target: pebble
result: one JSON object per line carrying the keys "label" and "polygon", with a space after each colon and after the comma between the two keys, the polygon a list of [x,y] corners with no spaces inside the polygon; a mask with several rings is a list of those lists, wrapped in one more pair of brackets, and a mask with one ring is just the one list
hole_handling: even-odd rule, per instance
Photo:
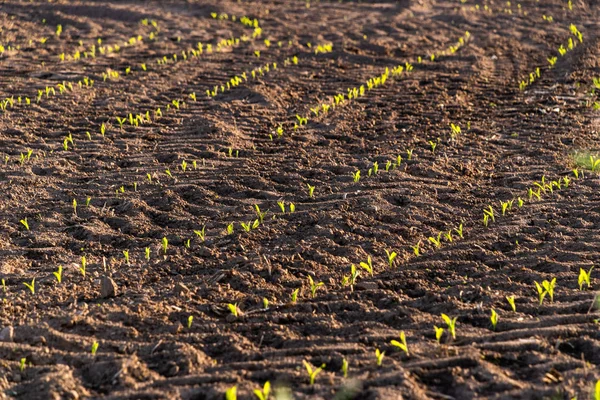
{"label": "pebble", "polygon": [[375,282],[360,282],[356,284],[355,287],[358,290],[375,290],[379,289],[379,287],[377,283]]}
{"label": "pebble", "polygon": [[117,285],[112,278],[105,276],[104,275],[101,279],[101,297],[103,298],[107,298],[114,297],[116,296],[118,291],[118,287]]}
{"label": "pebble", "polygon": [[190,289],[182,283],[177,283],[175,286],[173,291],[176,296],[188,296],[190,293]]}
{"label": "pebble", "polygon": [[0,331],[0,342],[11,342],[13,341],[14,333],[14,328],[11,326],[7,326]]}

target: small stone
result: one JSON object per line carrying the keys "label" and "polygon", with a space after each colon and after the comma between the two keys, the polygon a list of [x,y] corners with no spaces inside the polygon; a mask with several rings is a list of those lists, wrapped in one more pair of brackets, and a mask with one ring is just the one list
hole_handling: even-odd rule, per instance
{"label": "small stone", "polygon": [[104,298],[116,297],[118,291],[118,287],[112,278],[105,276],[104,275],[101,279],[101,297]]}
{"label": "small stone", "polygon": [[45,345],[46,343],[46,338],[43,336],[37,336],[32,339],[32,344],[35,345]]}
{"label": "small stone", "polygon": [[358,290],[375,290],[379,289],[379,287],[377,283],[375,282],[360,282],[356,284],[355,287]]}
{"label": "small stone", "polygon": [[11,342],[13,341],[14,333],[14,328],[11,326],[7,326],[0,331],[0,342]]}
{"label": "small stone", "polygon": [[173,291],[176,296],[188,296],[190,293],[190,289],[182,283],[177,283],[175,286]]}

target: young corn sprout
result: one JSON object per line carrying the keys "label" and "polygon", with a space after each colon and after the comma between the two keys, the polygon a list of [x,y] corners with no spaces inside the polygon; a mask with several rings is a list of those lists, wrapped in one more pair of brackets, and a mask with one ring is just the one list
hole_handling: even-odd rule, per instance
{"label": "young corn sprout", "polygon": [[201,230],[194,230],[194,233],[197,235],[201,242],[204,242],[205,240],[205,226],[203,226]]}
{"label": "young corn sprout", "polygon": [[86,272],[87,260],[85,256],[82,256],[81,259],[81,265],[79,269],[79,270],[84,278],[86,276]]}
{"label": "young corn sprout", "polygon": [[313,298],[317,297],[316,296],[316,291],[317,291],[319,287],[324,286],[324,283],[322,282],[315,283],[311,275],[308,275],[308,277],[311,293]]}
{"label": "young corn sprout", "polygon": [[58,283],[60,284],[62,281],[62,275],[63,269],[62,265],[59,265],[57,271],[54,271],[53,274],[56,278]]}
{"label": "young corn sprout", "polygon": [[451,318],[445,314],[441,314],[441,317],[446,324],[449,332],[453,339],[456,339],[456,325],[457,317]]}
{"label": "young corn sprout", "polygon": [[308,374],[309,378],[309,382],[311,386],[314,385],[317,375],[325,368],[325,364],[322,364],[320,367],[316,368],[309,363],[305,360],[303,360],[303,363]]}
{"label": "young corn sprout", "polygon": [[262,388],[263,389],[256,389],[253,391],[254,395],[259,399],[257,400],[268,400],[270,392],[271,386],[269,381],[266,381]]}
{"label": "young corn sprout", "polygon": [[360,273],[357,269],[353,263],[351,266],[351,273],[349,277],[345,275],[342,281],[342,286],[350,285],[351,291],[352,291],[357,279],[360,274]]}
{"label": "young corn sprout", "polygon": [[29,225],[27,219],[28,218],[23,218],[25,219],[20,220],[20,223],[24,226],[27,231],[29,231],[30,230]]}
{"label": "young corn sprout", "polygon": [[344,378],[347,378],[348,374],[349,365],[348,361],[344,358],[343,357],[341,370]]}
{"label": "young corn sprout", "polygon": [[291,295],[291,303],[294,304],[297,302],[299,291],[300,289],[298,288],[293,291]]}
{"label": "young corn sprout", "polygon": [[444,328],[440,327],[438,327],[434,325],[435,336],[438,343],[441,343],[441,339],[444,332]]}
{"label": "young corn sprout", "polygon": [[405,352],[407,356],[410,356],[408,348],[404,331],[401,331],[399,335],[400,335],[400,341],[393,340],[392,339],[390,343],[394,346]]}
{"label": "young corn sprout", "polygon": [[355,183],[359,182],[361,174],[360,170],[358,170],[354,173],[353,174],[353,180]]}
{"label": "young corn sprout", "polygon": [[372,277],[374,273],[373,268],[372,260],[370,256],[368,256],[367,261],[368,262],[362,262],[359,264],[361,268],[362,268],[368,272]]}
{"label": "young corn sprout", "polygon": [[510,305],[513,312],[516,312],[515,296],[513,295],[509,296],[506,296],[506,299],[509,304]]}
{"label": "young corn sprout", "polygon": [[385,355],[385,351],[381,351],[377,348],[376,347],[375,353],[377,365],[379,367],[381,366]]}
{"label": "young corn sprout", "polygon": [[390,268],[393,268],[393,264],[396,257],[397,257],[397,253],[395,251],[391,251],[391,252],[386,249],[385,251],[387,256],[388,262]]}
{"label": "young corn sprout", "polygon": [[593,266],[586,272],[584,269],[580,268],[580,271],[578,279],[578,284],[581,291],[583,290],[583,284],[587,285],[588,290],[589,289],[591,284],[591,273],[594,268]]}
{"label": "young corn sprout", "polygon": [[493,330],[496,330],[496,326],[498,322],[498,316],[497,312],[493,309],[491,309],[490,321],[491,321],[492,326]]}
{"label": "young corn sprout", "polygon": [[556,281],[556,278],[554,278],[550,281],[545,280],[541,283],[544,289],[550,297],[550,301],[553,302],[553,298]]}
{"label": "young corn sprout", "polygon": [[456,228],[454,229],[457,234],[458,234],[461,239],[464,239],[463,232],[463,224],[461,223],[458,228]]}
{"label": "young corn sprout", "polygon": [[162,240],[162,245],[163,253],[166,255],[168,248],[168,239],[165,237],[163,237]]}
{"label": "young corn sprout", "polygon": [[193,315],[189,315],[191,316],[188,316],[187,323],[187,328],[190,329],[193,323]]}
{"label": "young corn sprout", "polygon": [[225,391],[225,400],[237,400],[237,386],[234,386]]}
{"label": "young corn sprout", "polygon": [[539,303],[540,307],[543,303],[543,301],[547,293],[546,289],[545,291],[542,285],[540,285],[536,280],[535,285],[538,295]]}
{"label": "young corn sprout", "polygon": [[418,257],[419,256],[421,255],[420,247],[421,245],[421,241],[420,241],[415,245],[410,247],[414,250],[413,251],[414,255]]}
{"label": "young corn sprout", "polygon": [[92,356],[95,356],[99,346],[99,343],[96,341],[94,341],[91,347],[91,352]]}
{"label": "young corn sprout", "polygon": [[438,237],[429,237],[428,240],[437,248],[441,247],[441,240],[442,232],[439,232],[437,236]]}
{"label": "young corn sprout", "polygon": [[311,186],[310,184],[307,184],[308,188],[308,193],[310,198],[312,198],[314,195],[315,186]]}
{"label": "young corn sprout", "polygon": [[231,304],[230,302],[227,306],[230,312],[233,316],[237,318],[239,315],[239,309],[237,303]]}
{"label": "young corn sprout", "polygon": [[33,296],[34,294],[35,296],[35,276],[30,283],[24,282],[22,283],[29,289]]}

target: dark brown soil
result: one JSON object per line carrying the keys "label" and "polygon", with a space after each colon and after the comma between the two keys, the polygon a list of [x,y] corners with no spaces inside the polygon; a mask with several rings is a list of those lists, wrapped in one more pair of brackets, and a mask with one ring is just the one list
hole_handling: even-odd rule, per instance
{"label": "dark brown soil", "polygon": [[[598,1],[572,0],[572,11],[564,0],[475,2],[471,0],[325,1],[24,1],[10,0],[0,3],[0,99],[4,99],[0,115],[0,276],[4,281],[0,314],[0,398],[41,399],[222,399],[226,390],[236,385],[239,399],[251,399],[264,382],[290,390],[295,399],[588,399],[600,377],[599,270],[592,270],[590,287],[580,291],[578,275],[600,263],[600,183],[597,174],[576,163],[574,154],[597,155],[600,123],[593,78],[600,77]],[[386,71],[391,73],[386,82],[317,116],[310,110]],[[535,283],[555,279],[556,289],[539,304]],[[311,386],[303,362],[325,367]],[[361,271],[353,287],[341,283],[353,264]],[[409,355],[389,343],[405,332]],[[457,317],[455,340],[440,315]],[[247,81],[222,92],[230,80],[246,71]],[[409,62],[414,69],[392,77],[392,68]],[[127,117],[147,114],[151,118],[134,127]],[[483,210],[492,205],[495,217],[483,226]],[[571,39],[575,46],[561,57],[557,50]],[[502,215],[500,202],[513,199],[513,207]],[[371,257],[373,274],[357,266]],[[569,30],[572,22],[583,35],[582,43]],[[536,79],[522,91],[518,86],[532,74]],[[390,269],[385,250],[398,253]],[[493,308],[499,317],[495,330],[489,319]],[[316,53],[317,46],[331,43],[333,50]],[[446,328],[438,343],[433,326]],[[322,284],[312,296],[309,279]],[[441,230],[453,235],[434,244]],[[60,285],[53,273],[61,265],[63,273]],[[453,140],[450,123],[462,128]],[[516,313],[505,297],[515,296]],[[35,295],[25,286],[35,278]],[[189,52],[202,42],[203,54]],[[255,204],[267,215],[258,220]],[[376,349],[386,353],[379,366]],[[298,116],[310,118],[297,128]],[[246,232],[241,223],[258,226]],[[195,233],[205,227],[205,240]],[[464,239],[455,231],[462,223]]]}

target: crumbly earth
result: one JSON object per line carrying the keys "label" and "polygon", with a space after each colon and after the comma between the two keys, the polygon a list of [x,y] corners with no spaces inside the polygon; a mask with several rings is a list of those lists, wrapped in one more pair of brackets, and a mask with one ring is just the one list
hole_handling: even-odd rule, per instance
{"label": "crumbly earth", "polygon": [[[590,287],[578,283],[581,268],[587,271],[600,260],[600,179],[584,165],[598,148],[600,113],[594,109],[593,77],[600,77],[599,5],[597,0],[545,1],[402,0],[344,1],[159,0],[29,1],[7,0],[0,3],[0,99],[12,98],[0,115],[0,276],[3,280],[0,320],[0,398],[41,399],[220,399],[235,385],[239,399],[249,399],[267,381],[297,399],[588,399],[600,374],[600,315],[595,294],[600,286],[600,271],[592,269]],[[388,82],[317,116],[309,110],[383,73],[390,67]],[[219,89],[233,77],[269,63],[272,68],[226,91]],[[535,284],[555,279],[555,289],[540,304]],[[147,113],[152,121],[120,126],[116,118]],[[205,45],[243,36],[239,43],[208,53]],[[325,365],[311,386],[303,361],[316,368]],[[360,272],[353,286],[342,283],[354,264]],[[239,21],[244,16],[257,19],[262,35]],[[390,343],[405,332],[408,354]],[[409,62],[414,69],[392,77],[391,68]],[[454,339],[441,314],[457,317]],[[575,46],[562,57],[557,50],[571,38]],[[483,210],[491,205],[495,214],[484,227]],[[202,42],[205,50],[195,58],[186,52]],[[572,22],[583,35],[582,43],[568,30]],[[385,250],[398,253],[390,269]],[[333,50],[316,53],[317,45],[329,43]],[[513,199],[513,206],[502,215],[501,203]],[[256,205],[267,215],[257,225]],[[372,273],[358,266],[372,259]],[[494,330],[490,317],[493,309],[499,317]],[[433,326],[445,329],[438,343]],[[311,116],[295,130],[298,116]],[[386,352],[378,366],[375,349]],[[450,123],[462,127],[454,139]],[[505,297],[515,296],[515,313]],[[119,43],[119,51],[98,50]],[[84,55],[95,43],[97,56]],[[62,283],[53,273],[62,265]],[[61,93],[57,84],[73,85]],[[34,279],[35,295],[26,287]]]}

